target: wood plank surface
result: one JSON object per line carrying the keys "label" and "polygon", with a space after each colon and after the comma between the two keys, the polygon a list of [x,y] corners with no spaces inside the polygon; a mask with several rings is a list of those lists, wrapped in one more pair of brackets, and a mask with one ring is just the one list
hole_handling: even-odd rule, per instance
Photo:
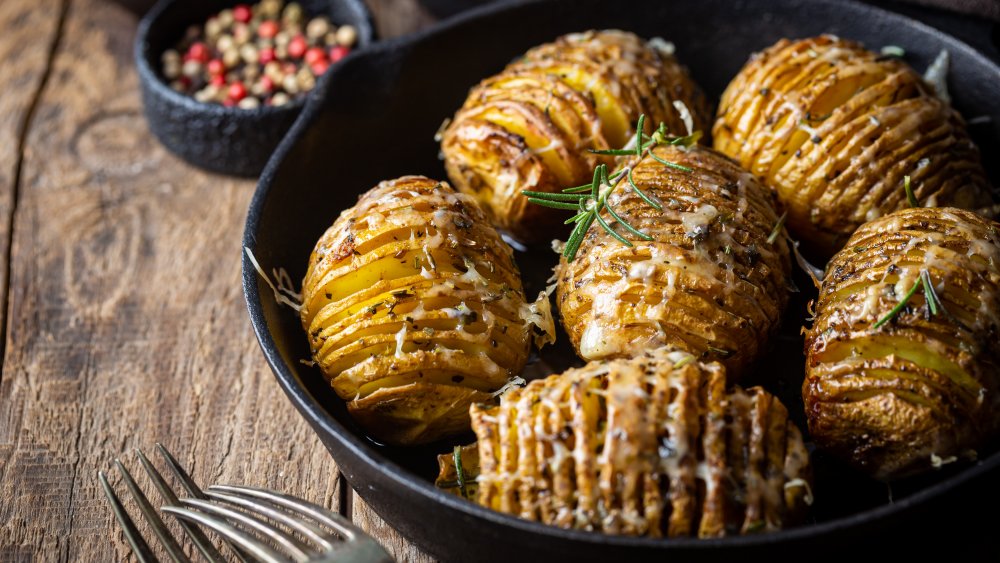
{"label": "wood plank surface", "polygon": [[[22,140],[27,128],[33,108],[44,82],[49,64],[49,57],[53,49],[62,10],[61,0],[40,0],[36,2],[0,2],[0,71],[0,141],[0,327],[6,328],[6,307],[4,301],[8,292],[8,265],[11,221],[16,203],[16,191],[22,153]],[[0,446],[0,459],[4,458],[2,446]],[[0,351],[4,345],[0,335]]]}
{"label": "wood plank surface", "polygon": [[[333,460],[276,386],[253,337],[240,291],[241,227],[254,182],[204,174],[171,157],[150,135],[143,120],[131,54],[136,18],[115,4],[86,0],[71,0],[60,47],[27,137],[19,202],[13,222],[9,331],[0,394],[0,558],[113,562],[129,554],[97,485],[96,474],[119,456],[135,469],[134,446],[149,450],[160,440],[173,450],[200,483],[229,482],[265,486],[338,507],[340,479]],[[37,6],[31,16],[55,18],[59,11]],[[36,7],[34,0],[3,0],[4,10],[11,2]]]}
{"label": "wood plank surface", "polygon": [[[6,292],[5,263],[0,263],[0,290],[9,311],[0,392],[0,560],[110,561],[132,558],[97,484],[96,471],[107,470],[120,494],[125,490],[111,463],[120,457],[148,490],[132,450],[138,446],[151,454],[157,441],[171,449],[199,483],[228,482],[271,487],[349,512],[402,562],[430,560],[346,491],[333,460],[278,388],[254,340],[241,295],[239,266],[242,222],[255,183],[202,173],[170,155],[152,138],[143,119],[131,54],[137,16],[112,3],[98,0],[2,0],[0,8],[0,148],[0,261],[10,252],[10,292]],[[382,38],[410,32],[433,21],[414,0],[369,0]]]}

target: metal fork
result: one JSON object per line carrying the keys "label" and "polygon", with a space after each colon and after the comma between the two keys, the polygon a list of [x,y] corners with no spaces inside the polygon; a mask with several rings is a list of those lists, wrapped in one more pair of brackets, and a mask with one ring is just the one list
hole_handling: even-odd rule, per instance
{"label": "metal fork", "polygon": [[[163,500],[161,510],[175,517],[187,536],[206,560],[213,562],[226,561],[198,525],[212,530],[224,539],[235,557],[242,561],[285,562],[392,563],[392,559],[382,546],[342,516],[323,507],[294,497],[259,488],[215,484],[202,491],[169,451],[157,443],[155,448],[189,497],[181,499],[140,449],[136,450],[139,461]],[[140,511],[172,561],[182,563],[190,561],[157,512],[122,462],[116,459],[114,464]],[[98,479],[129,544],[140,562],[158,561],[110,484],[104,471],[98,471]]]}

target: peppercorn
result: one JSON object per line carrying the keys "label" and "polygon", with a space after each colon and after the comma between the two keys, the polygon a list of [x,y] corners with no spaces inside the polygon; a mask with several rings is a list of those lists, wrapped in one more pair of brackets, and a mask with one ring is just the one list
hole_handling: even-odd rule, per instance
{"label": "peppercorn", "polygon": [[326,35],[330,30],[330,22],[324,17],[317,17],[310,21],[306,26],[306,36],[311,40],[315,41]]}
{"label": "peppercorn", "polygon": [[338,44],[345,47],[351,47],[357,42],[357,31],[352,25],[345,25],[338,28],[335,35]]}
{"label": "peppercorn", "polygon": [[233,82],[229,87],[228,92],[228,96],[236,101],[239,101],[246,97],[247,93],[246,89],[242,82]]}
{"label": "peppercorn", "polygon": [[260,37],[267,38],[273,38],[278,32],[279,28],[277,22],[270,20],[262,21],[257,28],[257,33]]}
{"label": "peppercorn", "polygon": [[330,58],[329,56],[331,62],[336,62],[340,60],[349,54],[350,49],[341,45],[338,45],[330,49]]}
{"label": "peppercorn", "polygon": [[335,27],[325,15],[307,19],[300,4],[282,0],[262,0],[257,4],[241,4],[208,17],[202,26],[190,26],[175,48],[166,50],[161,56],[162,74],[171,88],[188,95],[203,103],[219,103],[229,107],[252,109],[262,105],[281,106],[314,88],[318,77],[328,70],[329,66],[347,55],[357,40],[357,30],[350,25]]}
{"label": "peppercorn", "polygon": [[233,13],[233,17],[237,22],[246,23],[250,21],[252,15],[250,7],[244,4],[241,4],[234,7],[232,13]]}
{"label": "peppercorn", "polygon": [[303,36],[297,35],[288,43],[288,53],[290,57],[298,59],[303,57],[308,47],[308,44]]}
{"label": "peppercorn", "polygon": [[326,52],[322,48],[318,47],[311,47],[305,52],[304,59],[306,64],[311,66],[321,61],[325,61],[327,57]]}
{"label": "peppercorn", "polygon": [[207,63],[206,68],[209,74],[213,76],[217,75],[224,74],[226,70],[226,66],[221,59],[212,59]]}

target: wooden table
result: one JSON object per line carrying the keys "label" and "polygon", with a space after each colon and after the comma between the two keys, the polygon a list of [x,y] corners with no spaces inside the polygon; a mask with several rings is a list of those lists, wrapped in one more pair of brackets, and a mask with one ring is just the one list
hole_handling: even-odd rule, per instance
{"label": "wooden table", "polygon": [[[430,560],[387,526],[346,485],[328,452],[287,400],[269,370],[253,336],[240,286],[241,236],[245,212],[256,182],[208,174],[193,168],[166,152],[150,134],[143,118],[131,53],[137,17],[116,4],[95,0],[1,0],[0,5],[0,237],[0,319],[3,366],[0,378],[0,560],[114,561],[132,558],[98,485],[97,470],[111,471],[114,458],[121,458],[148,488],[132,449],[150,450],[158,440],[171,449],[199,483],[237,483],[269,487],[335,507],[377,537],[400,562]],[[408,32],[431,21],[412,0],[371,0],[382,37]]]}

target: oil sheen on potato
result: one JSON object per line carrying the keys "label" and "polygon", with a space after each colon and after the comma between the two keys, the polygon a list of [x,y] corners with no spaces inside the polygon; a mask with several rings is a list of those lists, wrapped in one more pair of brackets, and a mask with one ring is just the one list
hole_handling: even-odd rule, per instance
{"label": "oil sheen on potato", "polygon": [[909,175],[917,199],[924,205],[958,207],[992,213],[989,187],[977,149],[969,139],[963,119],[949,104],[936,96],[930,85],[901,59],[876,54],[855,43],[827,35],[798,41],[783,40],[751,58],[722,95],[713,132],[714,146],[760,177],[776,191],[780,207],[788,210],[788,229],[814,255],[825,260],[844,245],[847,239],[861,224],[907,206],[903,178]]}
{"label": "oil sheen on potato", "polygon": [[717,537],[778,530],[799,522],[811,498],[809,457],[800,434],[782,403],[761,388],[727,390],[724,370],[718,363],[702,364],[683,352],[661,349],[631,359],[595,362],[505,393],[499,406],[473,406],[472,421],[478,440],[478,502],[495,510],[552,525],[615,534],[661,537]]}
{"label": "oil sheen on potato", "polygon": [[610,158],[593,155],[588,150],[623,147],[634,134],[634,127],[640,114],[646,114],[649,133],[662,121],[672,134],[687,134],[683,111],[689,112],[694,129],[704,130],[711,118],[703,95],[674,57],[672,46],[661,40],[647,42],[631,33],[610,30],[571,34],[532,49],[499,73],[476,86],[443,134],[441,147],[449,177],[458,190],[475,196],[496,224],[522,240],[533,241],[550,239],[561,220],[560,212],[528,204],[520,190],[551,192],[590,181],[596,164],[612,162]]}
{"label": "oil sheen on potato", "polygon": [[952,208],[916,208],[899,211],[862,226],[830,262],[816,308],[816,322],[806,337],[807,371],[802,391],[813,441],[862,470],[885,480],[929,469],[965,457],[975,457],[974,450],[997,434],[1000,423],[1000,317],[1000,224],[970,212]]}
{"label": "oil sheen on potato", "polygon": [[628,162],[636,185],[661,204],[662,210],[655,209],[625,185],[614,190],[607,202],[626,221],[653,239],[644,241],[620,228],[618,233],[630,239],[632,246],[626,246],[595,225],[589,230],[573,262],[563,258],[557,268],[557,302],[564,327],[580,356],[587,360],[632,356],[663,345],[687,351],[702,359],[722,361],[733,381],[766,350],[768,340],[777,328],[788,297],[790,261],[786,242],[780,231],[770,238],[778,222],[770,191],[732,161],[709,148],[661,146],[653,150],[657,157],[691,168],[690,172],[669,167],[647,156],[637,163]]}
{"label": "oil sheen on potato", "polygon": [[302,325],[307,332],[314,359],[354,417],[375,439],[394,444],[421,444],[469,429],[469,403],[492,400],[492,394],[521,372],[527,359],[534,328],[553,332],[547,297],[535,303],[526,302],[511,249],[502,241],[474,200],[444,183],[413,175],[382,183],[362,196],[354,207],[346,209],[315,245],[303,285]]}

